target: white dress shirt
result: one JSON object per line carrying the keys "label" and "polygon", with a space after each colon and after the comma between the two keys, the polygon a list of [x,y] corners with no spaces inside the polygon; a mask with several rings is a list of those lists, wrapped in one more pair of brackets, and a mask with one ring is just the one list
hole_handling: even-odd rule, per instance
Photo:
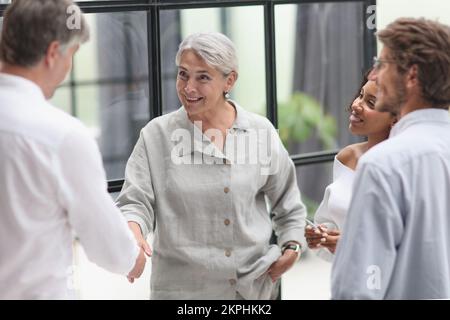
{"label": "white dress shirt", "polygon": [[[329,229],[339,230],[342,231],[352,195],[352,187],[355,174],[355,171],[340,162],[337,157],[335,157],[333,167],[333,181],[325,190],[324,197],[315,214],[314,219],[317,224],[324,224]],[[315,250],[318,256],[330,262],[333,260],[334,256],[327,248],[320,248]]]}
{"label": "white dress shirt", "polygon": [[113,272],[127,274],[133,267],[139,250],[135,240],[124,219],[107,192],[106,179],[97,145],[84,126],[76,119],[53,107],[46,101],[40,88],[32,82],[20,77],[0,73],[0,293],[0,299],[55,299],[74,298],[70,278],[73,272],[72,259],[72,230],[76,233],[90,260]]}
{"label": "white dress shirt", "polygon": [[394,126],[389,139],[375,146],[362,157],[357,168],[353,191],[353,196],[343,234],[338,244],[332,271],[332,299],[450,299],[450,120],[448,111],[440,109],[422,109],[407,114]]}

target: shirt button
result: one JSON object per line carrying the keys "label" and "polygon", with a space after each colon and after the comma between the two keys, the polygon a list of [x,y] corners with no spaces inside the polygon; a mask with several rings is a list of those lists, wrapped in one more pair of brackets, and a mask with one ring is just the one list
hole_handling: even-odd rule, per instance
{"label": "shirt button", "polygon": [[225,193],[229,193],[230,189],[227,187],[225,187],[224,190]]}
{"label": "shirt button", "polygon": [[235,285],[236,284],[236,280],[234,279],[230,279],[229,281],[230,285]]}
{"label": "shirt button", "polygon": [[230,250],[226,250],[225,252],[225,256],[228,257],[232,256],[231,255],[231,251]]}
{"label": "shirt button", "polygon": [[225,219],[224,222],[224,223],[227,227],[230,223],[230,220],[229,219]]}

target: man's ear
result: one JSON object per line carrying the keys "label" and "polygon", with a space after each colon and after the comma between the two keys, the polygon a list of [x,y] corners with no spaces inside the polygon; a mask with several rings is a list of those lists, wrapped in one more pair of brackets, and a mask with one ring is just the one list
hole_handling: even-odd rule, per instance
{"label": "man's ear", "polygon": [[418,75],[419,71],[418,66],[417,64],[413,64],[409,69],[406,74],[406,84],[407,88],[411,88],[418,87],[419,85],[419,80]]}
{"label": "man's ear", "polygon": [[60,44],[58,41],[55,41],[51,42],[47,49],[44,61],[45,61],[45,64],[51,69],[53,68],[56,62],[57,58],[61,55],[60,50]]}
{"label": "man's ear", "polygon": [[397,123],[399,119],[398,120],[398,116],[394,116],[391,122],[391,128]]}

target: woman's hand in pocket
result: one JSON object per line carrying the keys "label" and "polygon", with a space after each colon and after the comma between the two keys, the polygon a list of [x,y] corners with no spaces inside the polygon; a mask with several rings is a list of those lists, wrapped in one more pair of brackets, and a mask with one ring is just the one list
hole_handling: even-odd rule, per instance
{"label": "woman's hand in pocket", "polygon": [[277,280],[281,278],[281,276],[293,266],[298,259],[298,255],[301,253],[290,249],[286,249],[288,250],[285,250],[282,256],[270,266],[267,272],[271,278],[273,283],[277,281]]}

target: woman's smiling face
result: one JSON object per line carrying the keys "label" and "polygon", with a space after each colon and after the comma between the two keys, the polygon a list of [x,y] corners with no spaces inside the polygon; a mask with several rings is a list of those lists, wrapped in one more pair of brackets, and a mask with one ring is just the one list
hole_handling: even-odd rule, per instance
{"label": "woman's smiling face", "polygon": [[361,89],[359,96],[354,100],[351,106],[351,113],[349,119],[349,129],[352,134],[366,136],[383,133],[388,134],[394,121],[395,117],[389,112],[379,112],[375,110],[377,87],[374,81],[369,80]]}
{"label": "woman's smiling face", "polygon": [[192,50],[187,50],[182,53],[178,69],[176,85],[178,96],[186,111],[190,116],[197,115],[205,112],[211,110],[225,101],[224,93],[229,91],[234,81],[230,81],[230,75],[226,76],[216,69],[208,64]]}

